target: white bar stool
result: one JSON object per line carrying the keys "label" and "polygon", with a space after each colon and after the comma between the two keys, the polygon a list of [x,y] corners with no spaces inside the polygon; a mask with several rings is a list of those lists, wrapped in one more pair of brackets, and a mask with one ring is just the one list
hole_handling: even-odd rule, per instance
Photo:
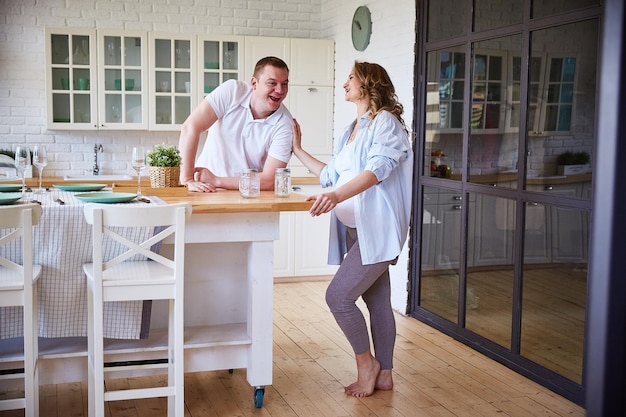
{"label": "white bar stool", "polygon": [[24,372],[6,375],[3,379],[24,379],[24,390],[25,394],[23,398],[0,400],[0,410],[8,410],[25,409],[25,417],[38,417],[39,413],[38,343],[38,320],[37,281],[41,274],[41,265],[33,265],[33,226],[38,224],[43,210],[39,204],[20,204],[0,207],[0,229],[11,229],[6,235],[0,238],[0,246],[8,247],[9,243],[21,238],[22,242],[20,254],[22,259],[21,264],[0,256],[0,306],[4,307],[13,306],[23,306],[24,358]]}
{"label": "white bar stool", "polygon": [[[104,402],[109,401],[161,397],[168,397],[168,417],[184,417],[184,272],[185,224],[192,211],[190,203],[166,205],[125,205],[87,204],[83,210],[87,223],[93,226],[93,263],[85,264],[83,269],[87,277],[88,295],[88,384],[89,400],[88,409],[90,417],[104,417]],[[169,300],[168,344],[167,361],[168,386],[111,391],[105,389],[104,372],[121,370],[115,367],[104,367],[104,338],[103,317],[104,301]],[[124,237],[121,231],[154,226],[155,234],[141,243],[136,243]],[[124,246],[124,252],[110,260],[103,260],[103,240],[112,240]],[[174,242],[173,261],[150,250],[166,238]],[[154,369],[154,363],[145,366]],[[139,369],[142,365],[137,365],[132,369]]]}

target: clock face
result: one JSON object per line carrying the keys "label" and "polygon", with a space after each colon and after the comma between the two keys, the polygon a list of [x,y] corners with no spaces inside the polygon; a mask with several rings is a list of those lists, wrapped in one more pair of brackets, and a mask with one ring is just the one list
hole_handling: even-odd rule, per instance
{"label": "clock face", "polygon": [[353,17],[351,30],[352,36],[352,40],[354,48],[359,51],[364,51],[369,44],[371,33],[371,15],[369,9],[365,6],[361,6],[356,9]]}

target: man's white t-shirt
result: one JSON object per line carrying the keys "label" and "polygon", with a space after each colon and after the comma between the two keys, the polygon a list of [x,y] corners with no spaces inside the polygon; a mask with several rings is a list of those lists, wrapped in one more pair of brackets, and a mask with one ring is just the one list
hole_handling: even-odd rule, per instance
{"label": "man's white t-shirt", "polygon": [[283,104],[271,115],[264,119],[254,119],[250,109],[250,100],[253,89],[250,84],[242,81],[228,80],[222,84],[205,98],[209,103],[219,119],[209,128],[207,139],[202,151],[196,160],[196,167],[205,167],[218,176],[240,176],[244,168],[256,168],[261,172],[268,155],[286,163],[290,160],[293,136],[293,117]]}

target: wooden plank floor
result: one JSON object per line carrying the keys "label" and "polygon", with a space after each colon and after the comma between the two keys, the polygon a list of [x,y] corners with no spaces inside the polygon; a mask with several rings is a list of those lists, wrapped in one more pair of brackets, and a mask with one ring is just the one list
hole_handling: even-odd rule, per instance
{"label": "wooden plank floor", "polygon": [[[345,396],[342,388],[355,380],[355,365],[349,346],[325,305],[324,294],[327,282],[314,282],[282,283],[275,285],[274,350],[273,385],[266,387],[263,408],[255,409],[253,400],[254,390],[247,382],[245,370],[187,373],[185,387],[186,417],[286,416],[317,417],[430,416],[434,417],[543,416],[584,416],[584,409],[414,319],[396,315],[398,335],[395,354],[394,391],[376,392],[370,397],[361,399]],[[41,387],[41,417],[86,417],[87,401],[87,383],[56,384]],[[166,416],[166,401],[162,399],[111,402],[108,408],[111,417],[151,417]],[[108,381],[110,387],[136,386],[146,382],[146,377]],[[13,412],[0,412],[0,416],[23,416],[23,411]],[[10,396],[15,393],[0,393],[0,397]],[[159,376],[151,378],[161,382],[165,379]]]}

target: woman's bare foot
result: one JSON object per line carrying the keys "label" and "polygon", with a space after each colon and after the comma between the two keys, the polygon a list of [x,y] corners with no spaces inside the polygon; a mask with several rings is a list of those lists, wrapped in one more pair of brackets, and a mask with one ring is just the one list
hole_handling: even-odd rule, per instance
{"label": "woman's bare foot", "polygon": [[393,384],[392,373],[391,369],[384,369],[380,371],[376,381],[375,389],[380,390],[393,390]]}
{"label": "woman's bare foot", "polygon": [[368,352],[356,355],[357,363],[357,370],[358,374],[356,382],[344,388],[345,393],[357,397],[364,397],[372,395],[374,391],[380,371],[380,363]]}

